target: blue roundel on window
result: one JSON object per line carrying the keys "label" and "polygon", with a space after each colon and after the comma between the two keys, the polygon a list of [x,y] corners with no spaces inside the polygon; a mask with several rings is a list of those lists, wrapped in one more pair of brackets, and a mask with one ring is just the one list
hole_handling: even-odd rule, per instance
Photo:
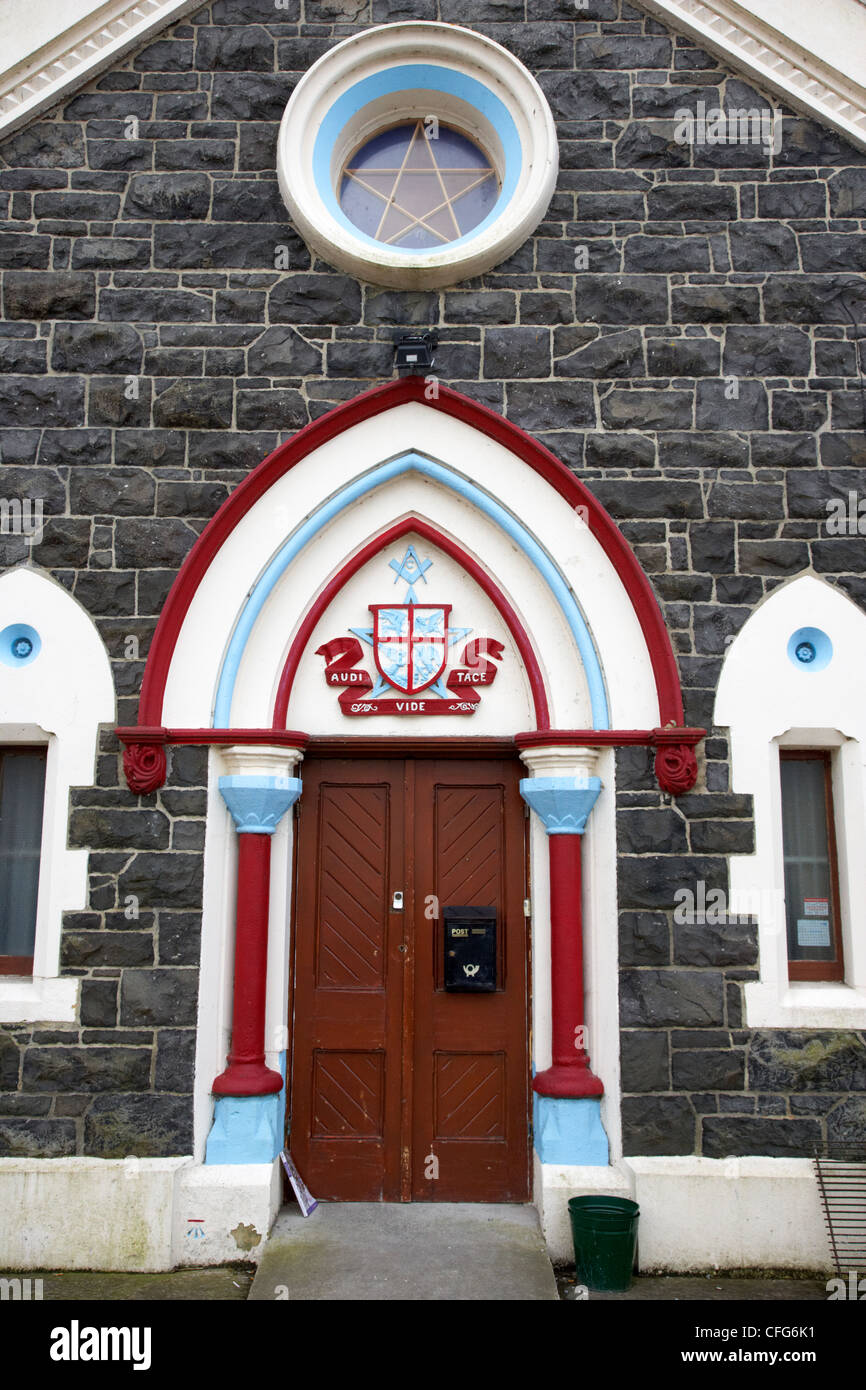
{"label": "blue roundel on window", "polygon": [[790,661],[801,670],[816,671],[824,669],[829,665],[833,655],[833,647],[830,638],[819,628],[805,627],[795,631],[788,640],[787,653]]}
{"label": "blue roundel on window", "polygon": [[9,625],[0,632],[0,662],[9,667],[21,667],[35,660],[41,649],[41,639],[37,631],[27,624],[20,623]]}
{"label": "blue roundel on window", "polygon": [[339,199],[342,212],[360,230],[381,243],[395,247],[423,249],[445,246],[473,230],[490,214],[501,189],[494,164],[480,146],[454,128],[420,119],[386,128],[364,143],[349,159],[343,169]]}

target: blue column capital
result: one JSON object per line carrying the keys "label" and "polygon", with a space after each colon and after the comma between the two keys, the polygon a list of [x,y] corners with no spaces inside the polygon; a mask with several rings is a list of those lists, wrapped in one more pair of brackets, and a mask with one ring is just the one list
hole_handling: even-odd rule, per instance
{"label": "blue column capital", "polygon": [[583,834],[588,818],[601,790],[601,780],[594,776],[572,777],[532,777],[520,779],[520,792],[524,799],[542,820],[548,835],[561,834]]}
{"label": "blue column capital", "polygon": [[219,789],[233,818],[238,833],[273,834],[281,818],[300,796],[303,784],[300,778],[252,774],[233,774],[219,777]]}

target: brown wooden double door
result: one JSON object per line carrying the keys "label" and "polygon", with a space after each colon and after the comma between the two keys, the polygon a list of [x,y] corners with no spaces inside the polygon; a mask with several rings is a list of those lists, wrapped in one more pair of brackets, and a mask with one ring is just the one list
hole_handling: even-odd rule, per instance
{"label": "brown wooden double door", "polygon": [[[528,1198],[529,1122],[527,955],[524,819],[517,761],[386,758],[373,760],[305,760],[298,827],[289,1145],[294,1159],[314,1196],[333,1200],[523,1201]],[[443,909],[445,905],[495,907],[497,915],[497,989],[489,994],[453,993],[445,990]]]}

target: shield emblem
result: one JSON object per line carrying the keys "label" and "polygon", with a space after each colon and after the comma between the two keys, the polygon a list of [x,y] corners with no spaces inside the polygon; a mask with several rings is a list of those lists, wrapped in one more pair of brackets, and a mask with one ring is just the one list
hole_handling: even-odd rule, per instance
{"label": "shield emblem", "polygon": [[451,605],[370,605],[374,619],[373,644],[376,667],[383,679],[399,691],[412,697],[435,682],[445,669],[448,650],[448,628]]}

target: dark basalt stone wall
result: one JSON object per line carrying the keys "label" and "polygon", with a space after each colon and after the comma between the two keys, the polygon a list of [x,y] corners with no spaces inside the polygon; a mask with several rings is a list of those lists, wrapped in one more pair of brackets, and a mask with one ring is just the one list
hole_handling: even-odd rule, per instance
{"label": "dark basalt stone wall", "polygon": [[[618,521],[655,587],[680,664],[688,723],[709,726],[725,645],[774,585],[809,567],[866,604],[863,538],[827,535],[826,500],[859,490],[866,460],[862,374],[866,369],[866,156],[809,120],[786,112],[777,156],[761,144],[677,144],[677,110],[717,106],[777,109],[772,101],[625,0],[481,0],[469,7],[454,0],[220,0],[173,27],[0,146],[0,495],[44,499],[43,541],[0,536],[4,567],[30,560],[53,575],[93,614],[113,659],[120,723],[134,723],[146,647],[167,592],[193,540],[233,488],[283,438],[366,387],[391,378],[397,329],[437,325],[439,378],[531,431],[575,470]],[[501,42],[537,73],[559,124],[562,172],[545,221],[509,261],[477,280],[438,292],[405,294],[360,283],[312,257],[289,223],[274,177],[277,125],[294,82],[327,47],[361,26],[409,18],[466,22]],[[866,1134],[863,1036],[851,1033],[753,1032],[743,1029],[742,984],[758,975],[756,926],[678,927],[672,913],[677,886],[727,887],[728,855],[753,849],[750,800],[731,793],[726,731],[710,729],[695,792],[672,804],[658,792],[645,749],[618,755],[623,1111],[626,1153],[805,1154],[828,1139]],[[124,786],[114,734],[103,732],[95,785],[73,792],[69,843],[91,849],[89,907],[65,920],[62,970],[83,977],[80,1024],[0,1029],[0,1152],[13,1155],[189,1153],[207,760],[199,749],[175,750],[165,790],[137,800]]]}

